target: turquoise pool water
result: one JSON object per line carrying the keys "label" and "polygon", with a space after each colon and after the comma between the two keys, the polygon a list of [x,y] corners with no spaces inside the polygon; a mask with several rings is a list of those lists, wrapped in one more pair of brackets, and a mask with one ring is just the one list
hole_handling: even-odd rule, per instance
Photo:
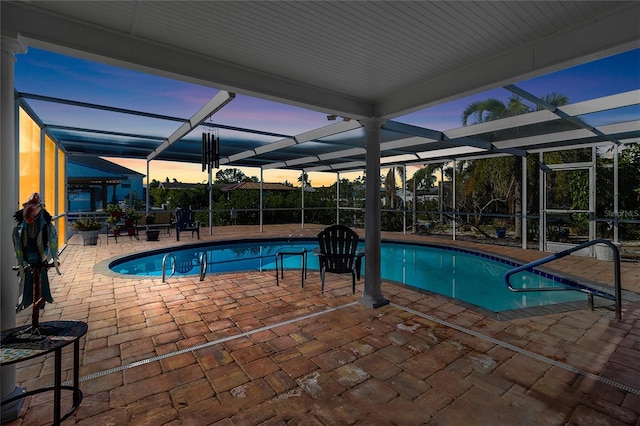
{"label": "turquoise pool water", "polygon": [[[467,302],[495,312],[583,300],[585,296],[579,292],[569,291],[515,293],[508,290],[504,284],[504,276],[507,271],[519,265],[499,258],[469,251],[436,246],[383,242],[381,250],[381,275],[383,279],[390,280],[423,290],[427,290]],[[207,257],[207,274],[215,274],[242,271],[275,271],[275,255],[279,250],[304,247],[309,251],[307,268],[311,270],[318,270],[318,259],[310,252],[318,246],[316,240],[268,241],[259,241],[189,246],[178,250],[148,252],[125,257],[112,262],[109,266],[112,271],[123,274],[131,274],[139,276],[161,276],[163,258],[168,253],[176,260],[176,275],[191,275],[199,273],[199,260],[204,251]],[[572,282],[543,273],[526,272],[512,277],[514,287],[538,288],[545,287],[568,287]],[[301,256],[285,257],[284,264],[286,268],[301,268]],[[167,262],[168,276],[172,261],[168,258]],[[364,251],[364,243],[358,249]]]}

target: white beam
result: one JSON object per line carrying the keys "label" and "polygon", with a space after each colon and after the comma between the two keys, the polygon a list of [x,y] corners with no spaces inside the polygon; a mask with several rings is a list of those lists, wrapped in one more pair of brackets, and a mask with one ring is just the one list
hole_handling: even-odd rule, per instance
{"label": "white beam", "polygon": [[465,146],[461,146],[459,147],[449,148],[438,150],[419,152],[418,151],[417,156],[421,159],[425,159],[441,157],[454,157],[457,155],[471,154],[473,153],[487,151],[481,148]]}
{"label": "white beam", "polygon": [[308,172],[319,172],[330,171],[332,170],[331,166],[327,165],[322,165],[324,166],[318,166],[304,169]]}
{"label": "white beam", "polygon": [[389,156],[385,157],[381,157],[380,164],[397,163],[402,164],[411,161],[420,160],[420,157],[416,154],[401,154],[399,155]]}
{"label": "white beam", "polygon": [[423,137],[417,136],[385,142],[381,143],[380,147],[381,151],[385,151],[406,148],[414,146],[437,142],[437,141],[433,139],[428,139]]}
{"label": "white beam", "polygon": [[261,166],[261,170],[265,170],[282,168],[286,167],[286,163],[284,162],[279,162],[275,163],[270,163],[263,166]]}
{"label": "white beam", "polygon": [[352,149],[330,152],[332,153],[319,154],[318,157],[321,161],[331,160],[332,159],[349,157],[353,156],[366,154],[366,148],[352,148]]}
{"label": "white beam", "polygon": [[[590,130],[584,129],[573,130],[542,135],[535,135],[527,137],[494,142],[495,146],[500,149],[520,147],[529,147],[526,149],[532,153],[536,146],[557,142],[568,141],[580,139],[586,139],[593,138],[594,134]],[[608,135],[613,134],[638,131],[640,128],[640,119],[598,127],[600,131]],[[609,143],[606,141],[602,141],[599,144]],[[557,146],[555,149],[564,149]]]}
{"label": "white beam", "polygon": [[147,160],[151,161],[172,145],[174,143],[182,138],[208,118],[214,114],[235,98],[235,94],[225,91],[220,91],[202,108],[191,117],[188,122],[183,124],[171,135],[162,143],[157,147],[147,156]]}
{"label": "white beam", "polygon": [[231,155],[227,158],[227,162],[231,162],[236,161],[253,156],[254,154],[255,156],[255,151],[251,150],[241,152],[237,154]]}
{"label": "white beam", "polygon": [[[270,152],[286,148],[293,145],[341,133],[361,127],[361,124],[356,120],[346,120],[341,122],[336,123],[306,132],[300,134],[295,136],[283,139],[236,154],[227,158],[229,163],[238,159],[242,159],[264,154]],[[222,163],[220,164],[228,164],[226,162]],[[271,168],[278,168],[276,167],[268,167]]]}
{"label": "white beam", "polygon": [[256,148],[252,150],[248,150],[247,152],[253,152],[257,155],[262,155],[262,154],[282,149],[297,144],[295,138],[286,138],[278,141],[261,146]]}
{"label": "white beam", "polygon": [[291,160],[288,160],[285,162],[288,167],[297,165],[310,163],[319,161],[319,158],[316,156],[307,156],[309,157],[304,157]]}
{"label": "white beam", "polygon": [[332,170],[342,170],[346,168],[364,168],[366,164],[365,161],[355,161],[351,162],[348,162],[332,164],[331,166]]}
{"label": "white beam", "polygon": [[298,143],[301,143],[313,140],[319,139],[352,130],[356,129],[361,127],[361,124],[356,120],[344,120],[344,121],[333,124],[316,129],[294,136]]}

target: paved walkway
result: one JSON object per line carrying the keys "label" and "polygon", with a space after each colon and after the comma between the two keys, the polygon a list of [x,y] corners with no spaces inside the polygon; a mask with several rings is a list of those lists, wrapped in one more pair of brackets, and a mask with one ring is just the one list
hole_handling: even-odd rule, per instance
{"label": "paved walkway", "polygon": [[[86,320],[90,331],[82,340],[81,387],[85,397],[79,409],[64,424],[111,425],[292,425],[297,424],[564,425],[638,425],[640,420],[640,302],[624,301],[622,321],[615,321],[609,309],[584,309],[499,322],[451,299],[439,295],[422,293],[385,281],[381,290],[391,303],[379,309],[366,309],[350,291],[350,278],[329,274],[326,292],[321,295],[319,273],[310,270],[303,290],[300,286],[299,271],[287,271],[278,288],[274,272],[253,272],[208,276],[202,283],[197,278],[141,279],[103,274],[95,265],[114,256],[175,244],[175,237],[162,235],[159,243],[124,238],[94,247],[83,247],[76,235],[61,255],[63,276],[50,275],[55,303],[46,306],[41,320]],[[571,256],[552,264],[556,271],[610,284],[611,263]],[[235,239],[250,236],[315,236],[320,228],[312,224],[301,231],[299,227],[269,226],[261,235],[256,227],[236,226],[216,229],[216,235],[202,239]],[[51,384],[53,357],[22,363],[16,368],[19,384],[29,389]],[[12,426],[51,424],[52,393],[29,397],[20,419],[7,423]],[[640,293],[640,264],[623,264],[623,287]],[[498,246],[471,245],[526,261],[545,254]],[[65,379],[70,380],[70,347],[64,358]],[[17,325],[30,323],[30,310],[18,314]],[[389,237],[427,241],[427,237],[384,234]],[[196,241],[188,235],[182,235],[181,245]],[[356,290],[362,292],[362,280]]]}

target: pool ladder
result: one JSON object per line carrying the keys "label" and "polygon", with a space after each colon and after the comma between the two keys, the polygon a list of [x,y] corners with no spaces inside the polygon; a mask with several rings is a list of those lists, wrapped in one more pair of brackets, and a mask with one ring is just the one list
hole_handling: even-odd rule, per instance
{"label": "pool ladder", "polygon": [[172,253],[168,253],[163,257],[162,264],[162,282],[166,282],[166,264],[168,259],[172,259],[172,266],[171,273],[169,277],[173,276],[176,270],[176,261],[175,257]]}
{"label": "pool ladder", "polygon": [[206,271],[207,267],[208,259],[206,252],[204,252],[200,255],[199,264],[199,273],[200,281],[203,281],[206,275]]}
{"label": "pool ladder", "polygon": [[[174,275],[176,270],[176,261],[175,257],[172,253],[168,253],[163,257],[162,264],[162,282],[166,282],[166,279]],[[199,264],[199,275],[200,281],[203,281],[206,275],[206,271],[207,267],[208,259],[206,252],[204,252],[200,255]],[[166,273],[167,261],[169,258],[172,262],[171,273],[167,278]]]}
{"label": "pool ladder", "polygon": [[[505,282],[510,291],[517,292],[554,291],[563,291],[572,290],[586,293],[588,297],[590,309],[594,310],[594,304],[593,297],[596,296],[615,301],[615,320],[621,320],[621,301],[622,293],[620,275],[620,255],[618,247],[608,240],[602,239],[598,239],[589,241],[569,249],[554,254],[518,267],[508,271],[505,275]],[[533,269],[535,267],[566,256],[574,252],[596,244],[604,244],[610,247],[613,253],[613,258],[615,295],[579,284],[573,288],[561,288],[557,287],[524,289],[526,288],[514,288],[510,281],[511,276],[517,273]]]}

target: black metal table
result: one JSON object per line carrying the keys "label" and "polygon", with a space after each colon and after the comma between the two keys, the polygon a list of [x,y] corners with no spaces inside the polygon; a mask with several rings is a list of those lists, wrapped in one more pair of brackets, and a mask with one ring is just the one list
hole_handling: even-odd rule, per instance
{"label": "black metal table", "polygon": [[[54,382],[52,386],[31,390],[1,402],[3,406],[22,398],[39,393],[50,391],[54,391],[54,425],[58,425],[75,411],[82,401],[83,395],[79,387],[79,339],[87,333],[87,324],[80,321],[50,321],[39,324],[38,330],[39,334],[32,334],[30,330],[31,326],[24,326],[2,331],[0,346],[0,366],[10,365],[55,352],[54,373]],[[62,386],[62,349],[72,343],[74,344],[73,377],[73,386]],[[73,391],[73,404],[69,411],[61,416],[61,393],[62,389]]]}
{"label": "black metal table", "polygon": [[[278,251],[275,256],[276,274],[276,283],[279,287],[279,277],[284,278],[284,256],[301,256],[301,266],[302,282],[301,286],[304,287],[304,280],[307,274],[307,262],[308,250],[303,247],[298,248],[294,247],[289,247],[285,249]],[[280,267],[279,269],[278,258],[280,259]]]}

